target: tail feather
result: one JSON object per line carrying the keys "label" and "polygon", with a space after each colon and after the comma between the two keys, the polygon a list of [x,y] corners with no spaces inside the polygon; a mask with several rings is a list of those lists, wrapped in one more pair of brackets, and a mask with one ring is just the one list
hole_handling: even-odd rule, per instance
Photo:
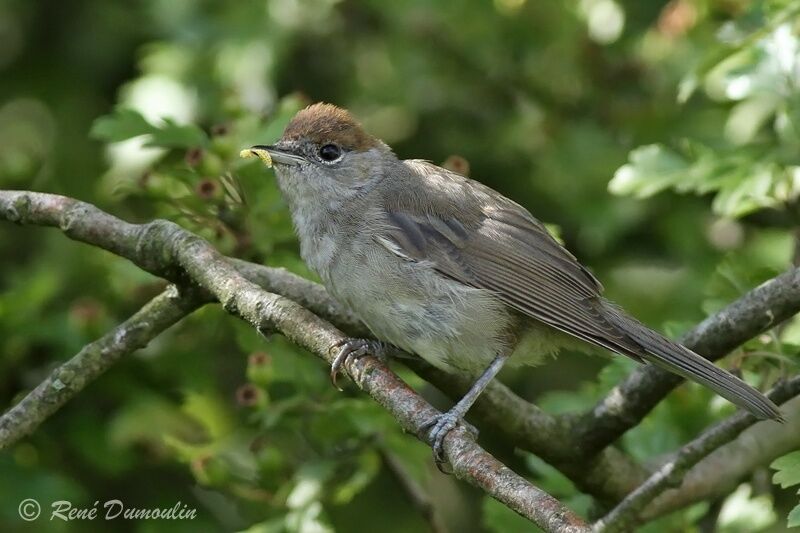
{"label": "tail feather", "polygon": [[660,367],[706,386],[728,400],[746,410],[758,418],[784,421],[778,406],[761,393],[740,379],[687,348],[668,339],[648,328],[634,319],[625,315],[610,305],[604,304],[604,314],[607,320],[642,347],[643,353],[631,354],[642,358]]}

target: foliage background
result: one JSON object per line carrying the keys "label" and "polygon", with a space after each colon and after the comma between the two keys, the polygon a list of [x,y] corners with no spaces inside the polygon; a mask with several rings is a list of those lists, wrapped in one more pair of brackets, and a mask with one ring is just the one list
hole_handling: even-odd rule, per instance
{"label": "foliage background", "polygon": [[[674,336],[747,289],[793,264],[800,183],[800,108],[797,7],[790,1],[701,0],[453,1],[304,0],[234,1],[143,0],[139,2],[2,0],[0,9],[0,186],[73,195],[135,222],[166,216],[202,234],[228,254],[289,268],[306,276],[288,218],[269,171],[236,158],[239,148],[276,139],[291,114],[308,102],[325,100],[347,107],[402,157],[425,158],[464,170],[529,208],[537,217],[557,227],[567,246],[605,282],[607,295],[645,322]],[[120,530],[387,531],[423,530],[427,526],[405,497],[400,477],[421,482],[451,530],[528,530],[513,513],[433,469],[426,447],[398,431],[391,419],[362,395],[329,387],[327,369],[280,338],[265,340],[218,309],[206,308],[110,371],[29,438],[0,456],[0,530],[90,531],[93,522],[23,523],[17,516],[18,501],[31,496],[43,503],[66,499],[81,507],[115,497],[134,507],[170,507],[179,501],[199,510],[196,522],[114,523]],[[0,228],[0,393],[4,406],[41,380],[50,368],[129,315],[161,289],[164,283],[103,252],[70,242],[56,231],[5,226]],[[629,362],[568,354],[545,367],[504,374],[504,381],[548,410],[562,412],[588,406],[630,369]],[[653,462],[732,409],[696,386],[682,386],[621,444],[638,459]],[[772,471],[763,469],[714,510],[724,531],[781,530],[798,496],[771,484]],[[800,328],[794,323],[753,342],[725,362],[762,387],[796,367]],[[484,434],[482,440],[504,461],[585,514],[592,503],[544,463]],[[659,521],[653,531],[690,531],[710,507],[703,504]],[[403,376],[445,408],[447,400],[406,371]]]}

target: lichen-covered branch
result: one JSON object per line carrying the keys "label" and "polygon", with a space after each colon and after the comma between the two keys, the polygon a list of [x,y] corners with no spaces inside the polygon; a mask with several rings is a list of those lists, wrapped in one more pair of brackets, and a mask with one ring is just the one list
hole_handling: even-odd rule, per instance
{"label": "lichen-covered branch", "polygon": [[[720,311],[706,319],[685,336],[682,341],[684,345],[713,361],[722,357],[743,343],[800,312],[800,268],[795,268],[760,285]],[[636,370],[630,376],[617,386],[589,412],[574,423],[573,430],[585,453],[592,454],[604,448],[629,429],[636,425],[683,379],[653,366],[647,366]]]}
{"label": "lichen-covered branch", "polygon": [[[744,411],[738,413],[712,427],[684,446],[671,458],[662,465],[643,483],[610,512],[594,524],[593,530],[597,532],[609,533],[621,531],[630,531],[641,522],[641,511],[667,488],[679,486],[686,472],[702,459],[723,445],[735,439],[742,431],[759,421],[755,417]],[[800,391],[800,375],[777,386],[767,395],[774,401],[779,404],[797,395]],[[776,427],[779,423],[772,421],[764,421],[763,425]]]}
{"label": "lichen-covered branch", "polygon": [[322,285],[313,282],[282,268],[268,267],[233,258],[227,258],[241,275],[267,291],[282,295],[296,302],[320,317],[330,322],[350,335],[358,337],[369,337],[371,334],[363,323],[348,309],[333,299]]}
{"label": "lichen-covered branch", "polygon": [[130,318],[99,339],[83,347],[80,352],[57,368],[41,383],[0,417],[0,449],[4,449],[35,430],[41,423],[122,357],[147,345],[151,340],[201,305],[204,300],[193,290],[170,286],[161,294],[152,300]]}
{"label": "lichen-covered branch", "polygon": [[[98,246],[130,260],[149,272],[177,282],[194,281],[220,302],[227,311],[244,319],[263,332],[276,331],[330,363],[334,355],[330,348],[346,338],[340,330],[290,299],[264,290],[241,274],[233,264],[205,241],[170,222],[158,221],[140,225],[126,223],[88,204],[56,195],[15,191],[0,191],[0,217],[19,223],[60,227],[71,238]],[[444,444],[445,454],[456,476],[473,484],[547,531],[587,531],[584,522],[557,500],[508,469],[474,442],[462,428],[448,434]],[[357,385],[391,413],[405,430],[430,444],[426,423],[439,413],[376,358],[363,357],[347,365],[345,369]]]}

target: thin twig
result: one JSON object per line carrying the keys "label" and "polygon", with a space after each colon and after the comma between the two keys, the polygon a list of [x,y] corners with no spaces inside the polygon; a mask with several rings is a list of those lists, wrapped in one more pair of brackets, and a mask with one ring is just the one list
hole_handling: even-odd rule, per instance
{"label": "thin twig", "polygon": [[97,340],[83,347],[80,352],[57,368],[41,383],[0,417],[0,449],[4,449],[35,430],[41,423],[121,358],[147,345],[151,340],[200,306],[203,302],[194,291],[170,286],[127,320]]}
{"label": "thin twig", "polygon": [[650,520],[700,501],[719,498],[729,493],[753,470],[770,463],[776,458],[800,448],[800,397],[796,397],[780,406],[786,416],[787,422],[778,426],[766,421],[752,426],[743,432],[733,441],[717,449],[705,457],[686,473],[679,488],[669,489],[657,497],[642,511],[641,516],[644,521]]}
{"label": "thin twig", "polygon": [[[616,507],[593,525],[593,531],[600,533],[607,533],[630,530],[640,522],[640,512],[657,496],[670,487],[679,485],[685,473],[699,461],[721,446],[735,439],[744,429],[760,421],[747,412],[739,411],[738,413],[715,425],[681,448],[671,459],[666,462],[644,483],[629,495]],[[776,386],[768,395],[775,403],[782,403],[800,393],[800,375]],[[769,421],[764,424],[778,424],[775,422]]]}

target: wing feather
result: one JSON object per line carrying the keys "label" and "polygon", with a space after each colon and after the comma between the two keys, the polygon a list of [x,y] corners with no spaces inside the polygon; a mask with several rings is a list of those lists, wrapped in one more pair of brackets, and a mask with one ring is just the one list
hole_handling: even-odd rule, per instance
{"label": "wing feather", "polygon": [[554,240],[543,226],[525,212],[517,213],[511,208],[491,210],[470,234],[456,218],[394,211],[388,214],[389,226],[379,238],[391,244],[386,247],[407,260],[428,261],[443,274],[467,285],[492,291],[503,302],[520,312],[588,342],[640,359],[638,345],[607,321],[599,306],[601,286],[574,258]]}

